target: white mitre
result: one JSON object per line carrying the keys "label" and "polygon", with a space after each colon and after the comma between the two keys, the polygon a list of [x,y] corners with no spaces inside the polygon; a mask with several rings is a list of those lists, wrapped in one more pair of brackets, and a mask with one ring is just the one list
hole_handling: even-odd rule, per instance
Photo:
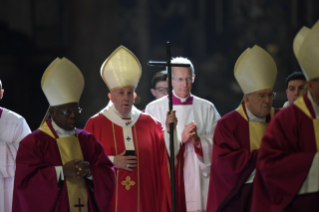
{"label": "white mitre", "polygon": [[70,103],[78,103],[80,99],[84,86],[84,78],[80,70],[72,62],[65,58],[59,59],[61,58],[56,58],[48,67],[45,71],[42,78],[41,82],[41,86],[44,93],[51,107],[52,106],[56,106],[65,104]]}
{"label": "white mitre", "polygon": [[304,26],[296,35],[293,43],[293,47],[295,55],[307,80],[310,80],[319,78],[319,25],[319,21],[317,21],[314,26],[310,29]]}
{"label": "white mitre", "polygon": [[258,91],[266,89],[271,89],[272,91],[276,79],[277,71],[276,65],[272,57],[263,49],[256,45],[252,48],[247,48],[240,56],[236,62],[234,70],[234,74],[236,79],[240,86],[244,94],[249,94]]}
{"label": "white mitre", "polygon": [[110,91],[120,88],[126,87],[130,87],[136,89],[140,79],[142,72],[141,64],[135,55],[129,50],[123,46],[120,46],[105,60],[101,67],[100,74]]}

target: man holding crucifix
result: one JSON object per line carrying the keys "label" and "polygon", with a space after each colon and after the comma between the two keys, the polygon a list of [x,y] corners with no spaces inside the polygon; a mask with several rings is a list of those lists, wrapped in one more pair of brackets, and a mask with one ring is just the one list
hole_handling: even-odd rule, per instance
{"label": "man holding crucifix", "polygon": [[[78,105],[84,86],[84,79],[82,74],[78,68],[66,58],[58,58],[49,65],[42,78],[41,85],[42,89],[50,104],[50,107],[39,129],[30,134],[21,141],[16,160],[16,170],[14,186],[13,207],[13,212],[32,212],[36,211],[47,212],[84,212],[107,211],[109,210],[112,197],[115,186],[115,176],[112,164],[105,153],[101,144],[88,132],[75,128],[78,117],[82,110]],[[51,119],[46,120],[50,113]]]}
{"label": "man holding crucifix", "polygon": [[[173,104],[173,110],[176,110],[176,115],[178,119],[177,130],[177,136],[182,148],[178,158],[178,165],[176,175],[177,185],[185,186],[186,207],[187,211],[206,211],[206,206],[209,182],[212,147],[212,140],[215,127],[220,116],[214,105],[210,102],[200,98],[191,94],[191,90],[195,77],[193,64],[186,58],[179,57],[171,60],[171,64],[189,64],[191,67],[172,67],[172,78],[173,94],[172,98]],[[168,109],[168,98],[165,96],[148,104],[146,108],[145,112],[157,118],[161,123],[165,123],[165,116]],[[177,196],[177,203],[180,201]]]}

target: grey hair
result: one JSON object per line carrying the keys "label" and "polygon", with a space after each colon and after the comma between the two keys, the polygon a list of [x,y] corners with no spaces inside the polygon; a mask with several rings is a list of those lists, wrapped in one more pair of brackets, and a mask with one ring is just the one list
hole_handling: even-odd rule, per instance
{"label": "grey hair", "polygon": [[[190,66],[192,77],[195,73],[195,70],[193,65],[191,61],[187,58],[181,57],[176,57],[171,59],[171,63],[184,64],[184,63],[186,64],[190,64]],[[173,70],[172,72],[172,78],[174,75]]]}

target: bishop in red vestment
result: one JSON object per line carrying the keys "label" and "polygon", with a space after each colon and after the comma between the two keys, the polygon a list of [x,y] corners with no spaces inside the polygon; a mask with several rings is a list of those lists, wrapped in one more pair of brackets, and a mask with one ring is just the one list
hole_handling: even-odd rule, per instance
{"label": "bishop in red vestment", "polygon": [[224,211],[230,212],[249,211],[251,206],[252,184],[254,179],[255,165],[262,136],[271,118],[277,112],[272,107],[273,93],[272,89],[275,81],[277,72],[275,63],[269,54],[258,46],[255,46],[251,49],[247,49],[238,59],[235,66],[235,77],[244,93],[244,102],[235,110],[226,115],[219,120],[216,127],[213,139],[213,148],[210,181],[207,208],[207,212]]}
{"label": "bishop in red vestment", "polygon": [[[47,124],[54,136],[54,138],[41,130],[36,130],[26,137],[20,144],[16,161],[17,166],[14,187],[13,208],[13,212],[33,212],[37,211],[46,212],[70,212],[69,205],[67,188],[65,180],[58,183],[55,166],[63,166],[56,139],[58,136],[52,127],[50,119]],[[110,204],[115,186],[115,175],[112,169],[113,165],[107,157],[101,144],[89,133],[83,130],[77,129],[77,136],[79,140],[83,155],[84,161],[90,162],[90,170],[93,180],[85,179],[86,187],[88,195],[88,203],[83,202],[79,199],[79,207],[74,206],[75,211],[80,211],[80,205],[88,204],[90,212],[99,211],[106,211],[110,208]]]}
{"label": "bishop in red vestment", "polygon": [[[110,90],[109,96],[111,104],[94,116],[88,120],[85,129],[93,134],[103,145],[105,151],[113,162],[116,169],[116,186],[110,211],[119,212],[125,211],[148,212],[169,212],[171,208],[168,153],[165,136],[167,136],[167,132],[163,130],[161,123],[149,115],[141,112],[133,106],[133,102],[136,95],[135,90],[141,75],[141,66],[134,54],[124,47],[120,45],[104,63],[101,68],[101,75]],[[172,112],[167,118],[166,124],[174,122],[176,126],[175,112]],[[178,151],[177,141],[175,142],[176,154]]]}
{"label": "bishop in red vestment", "polygon": [[[42,78],[41,85],[43,91],[50,105],[49,109],[39,129],[30,134],[21,141],[16,159],[16,169],[14,185],[13,204],[13,212],[33,212],[37,211],[46,212],[87,212],[108,211],[109,209],[115,186],[115,177],[113,165],[105,153],[100,142],[96,140],[94,136],[83,130],[79,130],[75,128],[81,109],[78,105],[84,86],[84,79],[82,73],[72,62],[65,58],[56,58],[49,66],[44,73]],[[45,121],[50,114],[51,119]]]}
{"label": "bishop in red vestment", "polygon": [[263,138],[257,161],[253,195],[252,211],[257,212],[270,212],[289,211],[300,212],[304,211],[311,212],[319,211],[319,124],[319,62],[318,58],[319,47],[318,43],[319,31],[319,21],[310,29],[303,27],[297,34],[294,41],[294,52],[303,71],[307,80],[306,84],[308,91],[305,95],[300,97],[290,106],[285,109],[272,120]]}

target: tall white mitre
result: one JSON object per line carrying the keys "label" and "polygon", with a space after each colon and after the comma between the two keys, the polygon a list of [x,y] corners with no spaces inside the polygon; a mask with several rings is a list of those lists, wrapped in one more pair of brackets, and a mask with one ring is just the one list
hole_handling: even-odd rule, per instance
{"label": "tall white mitre", "polygon": [[236,62],[234,70],[234,74],[236,79],[240,86],[244,94],[249,94],[258,91],[266,89],[271,89],[272,91],[276,79],[277,71],[276,65],[272,57],[263,49],[256,45],[252,48],[247,48],[240,56]]}
{"label": "tall white mitre", "polygon": [[56,58],[48,67],[45,71],[42,78],[41,82],[41,86],[44,93],[51,107],[52,106],[56,106],[65,104],[70,103],[78,103],[82,94],[84,86],[84,78],[81,72],[76,65],[72,63],[72,62],[65,58],[59,59],[61,58]]}
{"label": "tall white mitre", "polygon": [[120,46],[105,60],[101,67],[100,74],[110,91],[117,90],[115,89],[126,87],[131,87],[135,89],[137,86],[141,77],[142,71],[141,65],[139,61],[135,55],[129,50],[123,46]]}
{"label": "tall white mitre", "polygon": [[296,35],[293,43],[293,47],[294,53],[307,80],[311,80],[314,79],[319,78],[319,21],[317,21],[314,26],[310,29],[304,26]]}

